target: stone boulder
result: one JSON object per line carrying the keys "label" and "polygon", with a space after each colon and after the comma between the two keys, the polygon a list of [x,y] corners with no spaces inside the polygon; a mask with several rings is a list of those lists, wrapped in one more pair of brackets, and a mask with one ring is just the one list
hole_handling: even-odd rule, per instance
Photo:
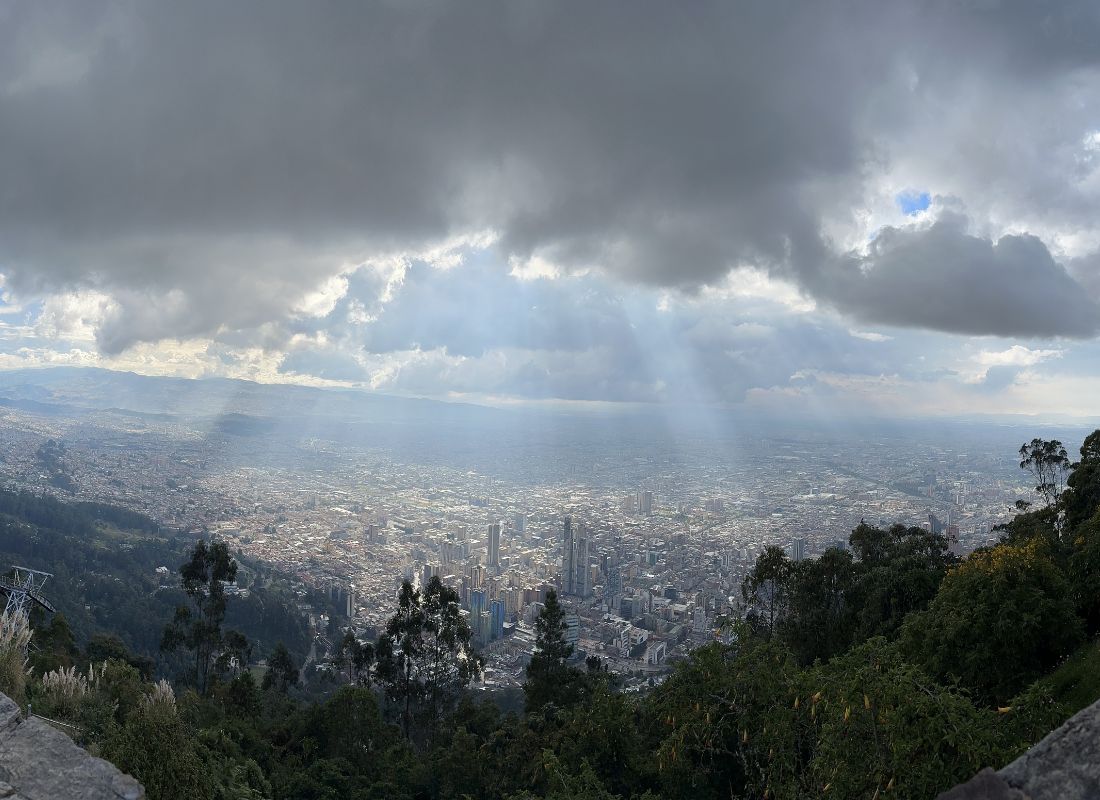
{"label": "stone boulder", "polygon": [[1078,800],[1084,798],[1100,798],[1100,701],[1079,712],[1015,760],[997,772],[986,768],[969,781],[939,795],[938,800]]}
{"label": "stone boulder", "polygon": [[0,693],[0,797],[12,800],[144,800],[146,795],[142,785],[107,761],[92,756],[72,741],[69,737],[37,718],[25,718],[16,703]]}

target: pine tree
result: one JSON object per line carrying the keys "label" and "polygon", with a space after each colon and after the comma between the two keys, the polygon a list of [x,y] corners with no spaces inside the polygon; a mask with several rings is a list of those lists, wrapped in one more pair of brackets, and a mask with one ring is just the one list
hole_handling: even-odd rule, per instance
{"label": "pine tree", "polygon": [[547,592],[546,602],[536,621],[536,649],[527,668],[527,679],[524,686],[527,711],[537,710],[549,703],[561,706],[571,705],[579,693],[582,673],[568,665],[568,659],[572,656],[574,648],[566,639],[565,613],[558,600],[556,592],[552,589]]}

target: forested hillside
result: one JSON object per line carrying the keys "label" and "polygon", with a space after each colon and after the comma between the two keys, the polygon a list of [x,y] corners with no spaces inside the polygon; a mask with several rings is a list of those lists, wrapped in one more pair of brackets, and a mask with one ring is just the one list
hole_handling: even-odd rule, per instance
{"label": "forested hillside", "polygon": [[[147,517],[120,508],[92,503],[63,503],[51,497],[0,489],[0,573],[15,564],[54,573],[46,585],[46,595],[61,613],[77,644],[84,646],[93,638],[116,637],[132,654],[150,665],[163,658],[160,647],[163,623],[185,599],[176,571],[194,544],[194,537],[165,530]],[[228,626],[246,631],[259,658],[281,640],[300,658],[309,650],[309,631],[286,581],[270,577],[270,573],[242,567],[240,579],[249,589],[248,597],[236,598],[229,611]],[[160,672],[171,672],[172,664],[162,663]],[[168,575],[157,575],[157,567],[168,567]],[[47,622],[35,611],[35,622]]]}
{"label": "forested hillside", "polygon": [[[1001,532],[1001,542],[958,561],[941,538],[919,528],[857,526],[848,550],[832,549],[819,559],[793,563],[779,550],[767,548],[743,586],[749,614],[728,621],[717,641],[694,652],[666,681],[643,695],[624,694],[596,659],[577,664],[566,641],[563,609],[551,595],[538,620],[537,650],[528,670],[524,713],[506,714],[476,692],[479,663],[454,593],[434,578],[422,590],[404,585],[388,628],[376,643],[345,637],[338,661],[344,686],[322,703],[304,703],[298,684],[300,659],[278,647],[262,680],[224,658],[240,644],[221,631],[237,598],[219,596],[218,583],[237,568],[226,552],[202,544],[188,551],[147,523],[14,495],[5,497],[9,527],[22,559],[82,546],[81,555],[62,559],[74,586],[98,587],[96,574],[126,569],[140,575],[174,546],[185,589],[168,602],[146,605],[140,592],[119,607],[118,631],[133,646],[153,641],[171,626],[176,602],[191,609],[176,644],[210,667],[209,677],[152,685],[134,667],[59,636],[53,625],[35,633],[40,659],[64,661],[73,668],[24,680],[0,673],[0,689],[32,701],[36,709],[77,726],[79,740],[144,781],[151,798],[379,798],[533,800],[644,798],[929,798],[987,766],[1001,767],[1100,694],[1096,637],[1100,628],[1100,430],[1088,437],[1075,464],[1057,442],[1034,441],[1021,450],[1022,466],[1036,474],[1036,496]],[[80,625],[98,629],[113,620],[88,605]],[[77,601],[57,592],[58,605],[101,597],[84,587]],[[102,541],[130,542],[134,546],[103,548]]]}

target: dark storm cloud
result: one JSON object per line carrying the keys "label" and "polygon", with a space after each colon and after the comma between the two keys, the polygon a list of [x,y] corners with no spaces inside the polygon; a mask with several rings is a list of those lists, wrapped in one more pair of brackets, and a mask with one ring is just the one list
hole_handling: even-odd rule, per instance
{"label": "dark storm cloud", "polygon": [[[859,319],[878,319],[886,280],[856,281],[840,299],[819,278],[838,257],[822,234],[822,217],[843,218],[860,202],[866,170],[892,155],[883,143],[923,125],[961,77],[1002,87],[1047,85],[1091,67],[1096,57],[1097,7],[1094,3],[850,3],[839,6],[816,3],[543,3],[518,1],[472,3],[140,3],[7,6],[0,29],[0,267],[17,293],[93,286],[116,300],[99,332],[100,347],[114,353],[135,342],[244,329],[291,316],[300,298],[351,260],[424,245],[470,230],[497,230],[501,255],[543,257],[570,267],[600,267],[628,280],[690,289],[720,279],[732,265],[749,262],[795,280]],[[986,280],[994,260],[1020,281],[990,283],[978,310],[955,303],[945,283],[908,278],[905,302],[891,301],[891,322],[957,331],[1085,335],[1095,330],[1085,306],[1037,309],[1046,321],[1023,321],[1019,304],[1054,271],[1044,247],[1001,240],[991,256],[959,237],[938,242],[937,256]],[[1044,298],[1059,302],[1073,287],[1064,276]]]}
{"label": "dark storm cloud", "polygon": [[996,241],[966,234],[966,219],[949,212],[927,228],[907,229],[886,228],[879,233],[866,256],[842,259],[817,277],[814,288],[817,294],[848,313],[874,323],[908,327],[919,327],[964,334],[1039,337],[1063,336],[1085,338],[1095,335],[1100,324],[1100,310],[1035,236],[1007,234]]}

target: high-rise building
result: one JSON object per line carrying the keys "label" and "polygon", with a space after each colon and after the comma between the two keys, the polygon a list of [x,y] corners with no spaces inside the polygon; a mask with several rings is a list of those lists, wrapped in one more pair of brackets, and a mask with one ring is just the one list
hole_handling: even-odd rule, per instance
{"label": "high-rise building", "polygon": [[488,644],[492,639],[492,617],[489,611],[484,611],[471,618],[475,624],[472,626],[474,635],[478,643],[482,645]]}
{"label": "high-rise building", "polygon": [[956,524],[951,524],[946,527],[945,534],[947,541],[950,554],[958,557],[963,555],[962,548],[959,539],[959,526]]}
{"label": "high-rise building", "polygon": [[606,574],[607,575],[606,584],[606,590],[608,594],[614,596],[622,591],[622,576],[620,567],[616,566],[610,566]]}
{"label": "high-rise building", "polygon": [[422,586],[426,586],[432,577],[442,577],[441,570],[438,565],[426,564],[423,566],[421,582]]}
{"label": "high-rise building", "polygon": [[500,567],[500,535],[501,527],[499,523],[493,523],[488,526],[488,566],[493,569]]}
{"label": "high-rise building", "polygon": [[481,588],[485,581],[485,568],[478,564],[468,567],[467,572],[470,582],[471,588]]}
{"label": "high-rise building", "polygon": [[564,634],[565,642],[576,647],[579,640],[580,626],[580,621],[578,615],[574,614],[567,614],[564,619],[566,627]]}
{"label": "high-rise building", "polygon": [[490,605],[491,627],[491,639],[495,640],[503,637],[503,628],[506,612],[505,603],[501,600],[493,600]]}
{"label": "high-rise building", "polygon": [[526,515],[522,513],[515,515],[514,524],[514,529],[517,534],[521,534],[525,533],[526,523]]}
{"label": "high-rise building", "polygon": [[643,490],[638,493],[638,500],[637,505],[639,514],[646,515],[652,514],[653,504],[653,492],[649,490]]}
{"label": "high-rise building", "polygon": [[581,597],[587,597],[590,593],[590,578],[589,545],[588,531],[582,526],[583,536],[575,537],[574,562],[575,576],[573,582],[574,594]]}
{"label": "high-rise building", "polygon": [[563,536],[562,551],[563,555],[562,576],[562,589],[564,594],[574,594],[575,567],[574,538],[571,516],[566,515],[563,521]]}
{"label": "high-rise building", "polygon": [[565,516],[563,526],[562,593],[586,597],[591,593],[591,585],[588,529],[582,525],[579,532],[574,530],[571,516]]}
{"label": "high-rise building", "polygon": [[470,608],[471,616],[476,619],[480,614],[488,609],[488,595],[484,590],[478,589],[474,589],[470,594]]}
{"label": "high-rise building", "polygon": [[635,608],[635,600],[631,597],[623,597],[620,602],[620,615],[625,619],[633,619]]}
{"label": "high-rise building", "polygon": [[355,584],[349,584],[346,600],[346,616],[350,619],[354,618],[356,608],[355,601]]}
{"label": "high-rise building", "polygon": [[806,556],[806,542],[805,538],[796,538],[792,541],[791,548],[791,560],[797,562],[804,560]]}

